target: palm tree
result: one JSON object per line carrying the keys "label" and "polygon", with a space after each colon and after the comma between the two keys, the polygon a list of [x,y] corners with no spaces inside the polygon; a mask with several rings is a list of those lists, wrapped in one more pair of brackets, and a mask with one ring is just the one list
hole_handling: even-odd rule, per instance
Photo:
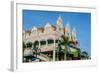
{"label": "palm tree", "polygon": [[75,41],[70,41],[69,38],[64,35],[62,35],[61,38],[63,40],[59,40],[59,44],[60,46],[64,46],[65,47],[64,52],[64,59],[67,60],[68,60],[70,56],[70,52],[67,50],[69,50],[68,47],[71,47],[77,50],[78,55],[78,59],[80,59],[80,49],[76,47],[78,46],[74,46],[77,44]]}
{"label": "palm tree", "polygon": [[64,46],[65,47],[64,52],[64,59],[67,60],[68,58],[68,46],[70,43],[69,38],[63,35],[61,36],[61,40],[59,40],[59,46]]}
{"label": "palm tree", "polygon": [[[80,48],[76,46],[71,43],[70,45],[69,43],[69,46],[77,50],[75,53],[77,53],[77,58],[76,59],[80,60],[81,58],[81,52]],[[73,55],[73,57],[74,57],[74,56]]]}
{"label": "palm tree", "polygon": [[58,56],[59,62],[62,58],[61,59],[62,56],[62,50],[61,52],[62,48],[60,42],[58,45],[57,54],[58,52]]}
{"label": "palm tree", "polygon": [[81,57],[81,51],[79,47],[77,51],[78,53],[78,58],[80,61]]}

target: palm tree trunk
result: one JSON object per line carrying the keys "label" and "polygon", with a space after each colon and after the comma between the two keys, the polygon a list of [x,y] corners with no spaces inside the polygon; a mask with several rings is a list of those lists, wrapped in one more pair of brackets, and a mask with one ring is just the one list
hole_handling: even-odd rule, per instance
{"label": "palm tree trunk", "polygon": [[67,59],[66,54],[66,50],[65,48],[64,56],[64,60],[66,60]]}
{"label": "palm tree trunk", "polygon": [[68,48],[65,44],[65,57],[64,55],[65,60],[68,60]]}
{"label": "palm tree trunk", "polygon": [[55,48],[53,51],[53,61],[55,61]]}
{"label": "palm tree trunk", "polygon": [[68,60],[68,47],[66,47],[65,50],[65,60]]}

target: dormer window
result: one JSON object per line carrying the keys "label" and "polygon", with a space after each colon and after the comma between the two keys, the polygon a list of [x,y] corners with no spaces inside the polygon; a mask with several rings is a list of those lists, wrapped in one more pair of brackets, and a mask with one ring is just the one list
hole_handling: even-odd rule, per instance
{"label": "dormer window", "polygon": [[45,33],[48,33],[52,31],[50,30],[51,28],[51,24],[49,23],[48,22],[45,26]]}
{"label": "dormer window", "polygon": [[34,25],[31,31],[33,34],[37,34],[37,29]]}

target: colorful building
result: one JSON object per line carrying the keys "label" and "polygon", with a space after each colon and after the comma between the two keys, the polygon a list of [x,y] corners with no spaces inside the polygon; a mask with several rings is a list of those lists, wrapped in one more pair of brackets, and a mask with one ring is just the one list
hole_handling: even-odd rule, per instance
{"label": "colorful building", "polygon": [[76,31],[74,27],[72,30],[69,23],[67,23],[64,27],[63,25],[63,21],[61,17],[62,16],[59,16],[56,22],[56,26],[52,25],[54,24],[49,23],[49,22],[45,24],[45,26],[37,28],[36,26],[32,26],[34,27],[30,30],[23,30],[23,34],[22,32],[23,36],[23,42],[28,43],[28,42],[32,42],[34,44],[36,42],[38,42],[38,48],[40,48],[41,52],[50,55],[48,54],[52,54],[53,60],[55,60],[56,52],[58,45],[59,41],[58,43],[58,40],[62,40],[61,36],[63,35],[67,37],[68,37],[69,41],[73,41],[71,42],[76,43],[76,44],[73,45],[76,47],[76,48],[71,48],[73,47],[70,48],[69,46],[69,49],[72,53],[77,51],[77,49],[75,49],[80,45],[78,44],[77,44]]}

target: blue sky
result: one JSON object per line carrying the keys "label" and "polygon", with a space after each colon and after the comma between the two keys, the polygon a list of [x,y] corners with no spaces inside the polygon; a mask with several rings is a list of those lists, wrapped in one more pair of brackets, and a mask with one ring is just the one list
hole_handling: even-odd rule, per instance
{"label": "blue sky", "polygon": [[70,24],[71,28],[76,28],[77,36],[78,42],[79,40],[81,50],[84,51],[88,52],[89,55],[91,55],[91,15],[90,13],[86,13],[72,12],[64,12],[48,11],[44,11],[28,10],[23,10],[23,17],[22,15],[23,19],[23,28],[24,30],[28,30],[32,28],[34,26],[39,27],[43,27],[47,22],[51,23],[51,24],[56,26],[56,22],[59,16],[61,16],[63,21],[63,27],[68,23]]}

